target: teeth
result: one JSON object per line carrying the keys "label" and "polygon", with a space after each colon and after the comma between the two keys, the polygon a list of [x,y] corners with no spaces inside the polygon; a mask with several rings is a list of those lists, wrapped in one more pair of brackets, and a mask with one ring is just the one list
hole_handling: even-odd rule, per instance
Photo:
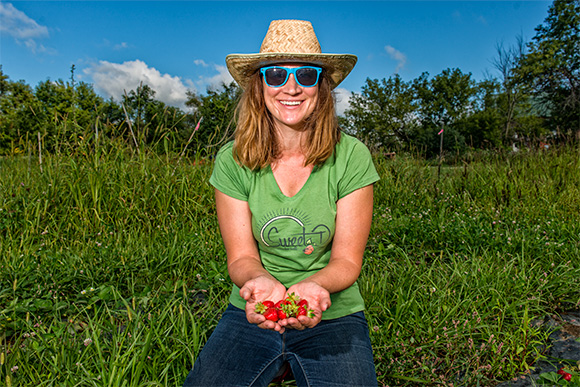
{"label": "teeth", "polygon": [[300,105],[301,102],[299,101],[280,101],[281,104],[288,106],[295,106]]}

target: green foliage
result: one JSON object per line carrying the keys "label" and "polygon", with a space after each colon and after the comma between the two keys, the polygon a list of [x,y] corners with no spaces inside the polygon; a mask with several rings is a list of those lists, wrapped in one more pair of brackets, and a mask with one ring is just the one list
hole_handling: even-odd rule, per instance
{"label": "green foliage", "polygon": [[345,111],[345,119],[342,123],[350,132],[367,141],[367,143],[388,148],[396,147],[402,143],[409,143],[411,133],[417,124],[415,119],[417,107],[414,89],[412,83],[405,83],[398,74],[386,80],[367,79],[360,94],[353,93],[350,101],[350,108]]}
{"label": "green foliage", "polygon": [[[80,149],[70,149],[78,140],[90,139],[96,143],[101,138],[132,144],[134,151],[139,152],[143,144],[161,154],[176,152],[191,154],[203,149],[203,156],[215,153],[221,144],[230,137],[233,130],[233,116],[241,91],[234,83],[215,89],[208,90],[207,95],[198,95],[189,91],[187,105],[196,111],[192,115],[155,99],[155,91],[148,85],[142,84],[134,90],[128,90],[119,102],[112,99],[106,101],[95,92],[91,84],[74,82],[74,65],[71,70],[71,80],[66,82],[61,80],[41,82],[33,89],[22,81],[13,82],[0,70],[0,154],[15,154],[31,151],[27,147],[39,145],[33,143],[40,135],[40,146],[45,152],[60,153],[64,143],[73,153]],[[199,122],[201,127],[195,130]]]}
{"label": "green foliage", "polygon": [[429,158],[438,153],[440,142],[439,131],[444,128],[446,139],[444,143],[444,150],[454,153],[462,153],[468,144],[476,148],[496,146],[500,143],[498,128],[500,121],[498,112],[494,109],[497,87],[493,82],[485,81],[476,85],[469,74],[464,74],[458,69],[448,69],[430,79],[426,72],[413,81],[405,82],[397,75],[388,79],[376,80],[367,79],[360,94],[353,93],[350,104],[341,123],[349,131],[366,140],[369,145],[390,149],[400,149],[405,150],[418,149]]}
{"label": "green foliage", "polygon": [[544,125],[537,111],[532,106],[532,99],[528,91],[529,87],[516,73],[518,64],[524,56],[526,51],[525,43],[520,35],[515,46],[510,48],[505,48],[500,44],[497,48],[497,56],[492,62],[495,68],[500,72],[499,93],[496,98],[492,99],[493,103],[489,108],[493,112],[497,112],[499,120],[499,126],[503,132],[497,137],[506,145],[517,143],[521,145],[526,145],[539,139],[548,139],[549,129]]}
{"label": "green foliage", "polygon": [[77,143],[87,153],[70,156],[45,155],[41,170],[37,163],[31,170],[28,158],[8,157],[2,159],[0,166],[0,276],[0,379],[12,381],[13,385],[88,385],[179,385],[215,324],[229,290],[225,263],[219,233],[206,231],[217,229],[212,190],[207,182],[212,168],[186,158],[162,160],[149,151],[132,158],[132,152],[124,147],[102,141],[97,151]]}
{"label": "green foliage", "polygon": [[550,123],[553,130],[571,140],[580,134],[580,0],[555,0],[549,10],[548,15],[543,24],[536,27],[536,34],[528,46],[529,52],[522,57],[516,72],[521,81],[528,84]]}
{"label": "green foliage", "polygon": [[468,116],[457,121],[467,144],[472,147],[477,146],[481,148],[492,149],[497,149],[501,147],[502,143],[501,129],[503,116],[497,107],[498,103],[499,83],[494,80],[481,81],[477,86],[476,85],[473,112]]}
{"label": "green foliage", "polygon": [[168,144],[171,144],[171,151],[186,141],[186,134],[191,131],[191,118],[176,107],[168,106],[164,103],[154,99],[155,92],[150,86],[141,84],[136,90],[131,90],[123,96],[121,104],[125,116],[125,120],[121,126],[128,125],[129,131],[134,138],[133,141],[153,147],[160,153],[168,152]]}
{"label": "green foliage", "polygon": [[578,148],[558,152],[530,153],[507,156],[492,154],[459,167],[444,168],[441,180],[437,178],[437,171],[422,161],[399,157],[391,161],[377,160],[381,180],[376,185],[374,221],[360,285],[365,299],[378,371],[385,385],[431,385],[452,383],[457,386],[494,385],[532,367],[542,356],[542,346],[550,332],[541,328],[536,322],[546,314],[580,306],[580,267],[574,257],[580,253],[579,229],[575,218],[580,210],[579,191],[580,182]]}
{"label": "green foliage", "polygon": [[437,75],[427,84],[427,74],[425,74],[417,80],[417,90],[418,96],[421,101],[421,110],[423,122],[436,128],[441,127],[446,127],[451,125],[468,114],[470,105],[471,99],[475,93],[474,83],[471,79],[471,74],[464,74],[458,69],[446,69],[442,73]]}
{"label": "green foliage", "polygon": [[234,119],[234,115],[236,107],[242,92],[242,90],[234,81],[228,85],[224,84],[219,89],[208,88],[206,95],[197,95],[188,91],[188,100],[185,104],[194,109],[198,117],[203,117],[203,123],[198,132],[196,141],[201,145],[216,148],[218,144],[223,144],[225,140],[229,139],[235,127]]}
{"label": "green foliage", "polygon": [[[230,287],[223,246],[218,230],[212,189],[208,182],[212,167],[185,156],[159,155],[143,144],[139,155],[121,141],[103,138],[97,143],[87,136],[76,144],[57,144],[57,148],[79,150],[71,154],[45,155],[40,169],[38,154],[4,156],[0,164],[0,380],[20,386],[180,385],[216,324],[227,301]],[[395,160],[375,159],[381,179],[376,185],[374,221],[359,285],[366,303],[372,343],[380,382],[387,385],[452,384],[459,386],[491,385],[532,367],[539,358],[548,333],[537,326],[534,319],[580,305],[579,227],[576,214],[580,213],[580,167],[577,147],[537,153],[475,155],[461,167],[444,167],[440,178],[427,162],[398,155]]]}
{"label": "green foliage", "polygon": [[422,124],[417,134],[417,143],[424,147],[428,158],[438,153],[440,142],[437,133],[443,128],[447,141],[443,143],[443,148],[454,153],[462,152],[465,147],[465,138],[458,123],[461,119],[466,118],[472,109],[472,100],[476,90],[470,74],[464,74],[458,69],[446,69],[440,74],[428,81],[428,74],[425,73],[415,81],[420,107],[420,117]]}
{"label": "green foliage", "polygon": [[576,386],[580,385],[580,366],[571,366],[562,368],[557,372],[552,372],[542,373],[537,384],[539,386]]}

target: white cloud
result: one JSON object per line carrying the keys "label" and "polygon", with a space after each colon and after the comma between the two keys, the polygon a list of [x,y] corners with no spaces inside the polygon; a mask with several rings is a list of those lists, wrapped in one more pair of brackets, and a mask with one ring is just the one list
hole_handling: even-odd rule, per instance
{"label": "white cloud", "polygon": [[204,60],[200,59],[196,59],[195,61],[194,59],[194,64],[198,66],[208,67],[209,66]]}
{"label": "white cloud", "polygon": [[230,74],[226,66],[213,64],[214,69],[219,73],[211,77],[201,77],[199,83],[204,84],[208,87],[216,89],[221,87],[224,84],[228,85],[235,80],[233,78]]}
{"label": "white cloud", "polygon": [[[89,75],[92,79],[96,90],[108,96],[120,100],[126,91],[136,90],[141,83],[148,85],[156,92],[154,98],[163,102],[169,105],[178,107],[184,110],[186,109],[185,104],[187,97],[186,92],[193,87],[192,83],[187,81],[184,82],[180,77],[163,74],[156,69],[148,66],[142,61],[137,60],[125,62],[120,64],[106,61],[100,61],[83,70],[85,74]],[[184,84],[188,84],[189,88]]]}
{"label": "white cloud", "polygon": [[10,3],[0,3],[0,19],[2,23],[0,23],[0,31],[12,36],[17,39],[22,40],[45,37],[49,37],[48,28],[37,23],[22,12],[18,10]]}
{"label": "white cloud", "polygon": [[385,49],[388,55],[393,59],[397,61],[397,66],[394,72],[394,73],[398,73],[405,66],[407,59],[406,55],[401,52],[393,47],[389,45],[388,44],[385,48]]}
{"label": "white cloud", "polygon": [[115,44],[107,39],[103,39],[102,43],[101,43],[97,46],[101,47],[111,49],[115,51],[119,51],[127,49],[133,46],[126,42],[121,42]]}
{"label": "white cloud", "polygon": [[125,49],[129,47],[127,43],[126,42],[122,42],[122,43],[114,45],[113,50],[115,50],[117,51]]}
{"label": "white cloud", "polygon": [[345,110],[349,108],[349,99],[351,95],[351,91],[348,90],[344,88],[336,88],[335,90],[334,88],[335,98],[335,104],[337,115],[341,116],[342,115],[344,114]]}
{"label": "white cloud", "polygon": [[39,52],[46,52],[51,53],[55,50],[48,49],[41,44],[36,43],[36,39],[45,38],[49,36],[48,28],[39,24],[24,13],[15,8],[11,3],[4,3],[0,2],[0,32],[1,32],[13,37],[18,43],[22,43],[34,53]]}

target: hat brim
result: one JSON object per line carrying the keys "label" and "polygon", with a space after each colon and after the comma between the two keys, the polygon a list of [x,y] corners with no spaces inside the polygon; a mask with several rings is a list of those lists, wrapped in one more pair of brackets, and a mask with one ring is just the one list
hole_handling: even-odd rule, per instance
{"label": "hat brim", "polygon": [[353,69],[357,61],[357,56],[349,54],[333,54],[291,53],[259,53],[255,54],[231,54],[226,57],[226,64],[229,71],[236,82],[244,89],[246,87],[251,75],[260,68],[272,63],[292,63],[292,62],[313,64],[320,66],[326,70],[330,77],[332,89],[336,88],[346,77]]}

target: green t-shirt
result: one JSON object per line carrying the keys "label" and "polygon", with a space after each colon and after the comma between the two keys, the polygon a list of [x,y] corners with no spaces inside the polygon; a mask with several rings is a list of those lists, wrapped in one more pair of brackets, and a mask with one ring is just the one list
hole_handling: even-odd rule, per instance
{"label": "green t-shirt", "polygon": [[[287,288],[313,274],[327,265],[331,256],[332,240],[335,232],[336,204],[338,200],[358,189],[380,180],[368,149],[361,141],[343,133],[334,153],[324,164],[313,169],[307,181],[298,193],[292,197],[285,196],[279,188],[270,167],[266,167],[259,171],[253,171],[236,163],[233,157],[233,142],[226,144],[218,153],[210,182],[216,189],[231,197],[248,202],[252,215],[252,230],[258,246],[263,267]],[[322,314],[324,319],[332,319],[344,316],[364,309],[364,303],[356,283],[341,292],[331,294],[332,306]],[[229,301],[236,307],[244,309],[245,301],[239,296],[239,289],[235,284]]]}

